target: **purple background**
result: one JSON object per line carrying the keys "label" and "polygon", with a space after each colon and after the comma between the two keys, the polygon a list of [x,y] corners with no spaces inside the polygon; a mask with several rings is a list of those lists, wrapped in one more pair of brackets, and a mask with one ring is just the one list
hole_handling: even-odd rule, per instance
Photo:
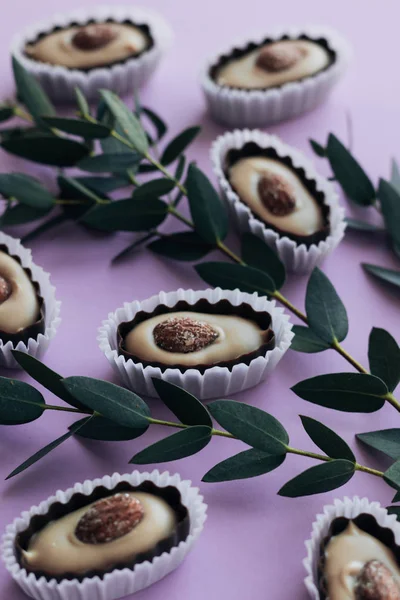
{"label": "purple background", "polygon": [[[211,175],[208,152],[211,141],[223,131],[207,118],[198,81],[199,68],[207,55],[237,37],[274,24],[312,22],[335,26],[353,42],[355,58],[350,70],[327,104],[305,117],[270,129],[309,154],[308,137],[324,141],[329,130],[346,139],[345,114],[350,111],[354,122],[355,152],[374,180],[389,173],[390,157],[400,157],[399,82],[397,47],[399,13],[396,0],[373,2],[338,0],[333,4],[315,0],[267,2],[259,0],[247,0],[242,8],[228,0],[189,2],[174,0],[150,0],[147,4],[160,10],[171,23],[176,35],[173,47],[142,95],[142,101],[166,117],[172,134],[192,124],[203,124],[203,131],[189,154]],[[308,538],[315,514],[335,497],[357,494],[388,504],[393,492],[381,481],[359,472],[345,488],[325,495],[293,500],[278,497],[275,492],[290,478],[315,463],[305,458],[289,456],[284,465],[272,474],[242,482],[201,485],[201,476],[217,462],[241,450],[241,443],[216,438],[201,454],[163,467],[199,484],[209,506],[209,517],[203,535],[183,566],[167,579],[136,595],[136,600],[158,600],[162,598],[238,598],[306,599],[303,577],[304,540]],[[51,273],[62,307],[62,324],[46,358],[46,364],[67,376],[81,374],[113,380],[113,372],[97,347],[96,330],[104,317],[125,301],[147,298],[161,290],[205,287],[189,265],[169,262],[144,251],[112,269],[109,259],[130,241],[130,235],[95,236],[69,223],[31,243],[35,261]],[[170,432],[153,426],[144,437],[132,442],[103,444],[70,440],[26,473],[9,482],[2,481],[12,469],[45,444],[63,433],[73,420],[68,414],[52,413],[27,426],[0,429],[0,530],[23,510],[56,492],[85,479],[129,470],[128,461],[135,452]],[[301,426],[298,414],[312,415],[337,430],[355,449],[360,463],[383,466],[354,442],[354,433],[393,426],[395,415],[390,405],[371,416],[335,412],[312,406],[296,397],[288,388],[302,379],[321,373],[352,370],[342,358],[330,351],[319,355],[288,353],[268,382],[250,391],[237,395],[237,399],[261,407],[280,419],[290,433],[292,446],[314,450]],[[350,331],[344,347],[366,365],[367,341],[371,326],[384,327],[400,340],[399,296],[368,277],[358,265],[362,260],[394,268],[397,264],[382,240],[350,233],[324,266],[346,305],[350,319]],[[4,5],[0,22],[0,49],[1,97],[11,96],[13,89],[8,52],[11,37],[22,27],[67,6],[59,0],[13,0]],[[22,600],[25,596],[0,566],[0,599]],[[298,306],[303,307],[306,278],[290,278],[283,291]],[[2,153],[0,171],[26,168],[26,164]],[[155,417],[168,416],[157,401],[150,401]],[[82,4],[74,0],[68,8],[75,8]],[[86,0],[86,4],[97,4],[96,0]]]}

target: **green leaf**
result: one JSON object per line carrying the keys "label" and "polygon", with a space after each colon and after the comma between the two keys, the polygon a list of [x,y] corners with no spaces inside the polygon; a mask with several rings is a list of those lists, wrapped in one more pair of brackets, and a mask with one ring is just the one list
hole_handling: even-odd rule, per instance
{"label": "green leaf", "polygon": [[182,423],[190,426],[203,425],[212,428],[212,419],[206,407],[194,396],[180,387],[166,381],[152,377],[153,384],[159,396],[163,402],[169,409]]}
{"label": "green leaf", "polygon": [[21,138],[12,138],[2,141],[1,146],[4,150],[21,157],[34,162],[51,166],[68,167],[74,166],[88,154],[89,150],[87,146],[76,141],[70,139],[58,137],[52,137],[45,135],[37,135],[37,136]]}
{"label": "green leaf", "polygon": [[50,116],[56,114],[55,108],[42,88],[35,77],[22,66],[15,57],[12,57],[12,64],[17,91],[18,95],[39,126],[43,125],[40,117],[45,115]]}
{"label": "green leaf", "polygon": [[383,329],[377,328],[373,328],[369,338],[369,346],[368,353],[370,369],[371,373],[385,382],[390,392],[394,391],[400,381],[400,348],[395,340],[388,332]]}
{"label": "green leaf", "polygon": [[400,515],[400,507],[398,506],[388,506],[387,509],[388,514],[395,514],[398,521],[399,520]]}
{"label": "green leaf", "polygon": [[210,403],[208,406],[209,411],[216,421],[227,431],[246,443],[259,450],[272,454],[280,455],[286,453],[286,445],[289,440],[287,432],[278,420],[271,415],[255,407],[235,401],[227,400],[220,400]]}
{"label": "green leaf", "polygon": [[0,106],[0,122],[4,122],[10,119],[14,116],[14,112],[13,108],[6,106]]}
{"label": "green leaf", "polygon": [[356,435],[357,439],[368,446],[383,453],[393,459],[396,460],[400,459],[400,429],[396,428],[381,430],[362,433]]}
{"label": "green leaf", "polygon": [[398,490],[400,489],[400,460],[398,460],[392,465],[391,465],[387,471],[385,471],[383,478],[390,486]]}
{"label": "green leaf", "polygon": [[110,135],[110,129],[102,124],[92,123],[84,119],[74,118],[48,117],[43,117],[42,119],[49,127],[54,128],[69,134],[82,137],[86,139],[96,139],[105,138]]}
{"label": "green leaf", "polygon": [[155,198],[144,199],[140,201],[134,201],[130,198],[122,200],[115,201],[108,204],[96,205],[82,217],[81,222],[101,230],[108,231],[139,231],[148,230],[156,227],[163,222],[168,213],[168,206],[165,202]]}
{"label": "green leaf", "polygon": [[114,153],[102,154],[94,156],[90,156],[80,161],[77,167],[84,171],[95,173],[124,173],[129,169],[138,165],[141,159],[140,155],[136,153]]}
{"label": "green leaf", "polygon": [[117,95],[108,90],[100,90],[101,96],[105,101],[109,109],[122,129],[124,135],[131,143],[136,151],[143,155],[147,154],[148,148],[148,142],[146,134],[140,122],[137,118]]}
{"label": "green leaf", "polygon": [[52,370],[37,359],[24,352],[13,350],[12,352],[15,359],[22,368],[27,373],[36,381],[55,395],[70,405],[81,410],[86,408],[85,405],[75,399],[66,389],[62,382],[63,379],[61,375]]}
{"label": "green leaf", "polygon": [[306,311],[310,327],[315,334],[329,345],[336,340],[340,342],[346,338],[348,331],[348,321],[346,309],[332,284],[323,272],[319,269],[315,268],[312,273],[308,283],[306,295]]}
{"label": "green leaf", "polygon": [[194,266],[200,277],[210,285],[224,289],[231,289],[229,290],[239,289],[243,292],[252,293],[256,292],[261,295],[272,295],[275,289],[274,282],[268,275],[252,267],[224,262],[206,262]]}
{"label": "green leaf", "polygon": [[391,172],[391,176],[390,181],[391,185],[395,188],[398,193],[400,193],[400,169],[398,164],[396,160],[392,158]]}
{"label": "green leaf", "polygon": [[311,353],[316,353],[328,350],[331,346],[319,338],[309,327],[294,325],[292,331],[295,335],[292,341],[290,349],[298,352]]}
{"label": "green leaf", "polygon": [[366,232],[377,233],[381,233],[385,231],[383,228],[367,222],[362,221],[347,217],[345,220],[349,228],[359,231]]}
{"label": "green leaf", "polygon": [[320,144],[314,140],[310,138],[309,142],[312,148],[316,155],[322,158],[326,157],[327,155],[327,149],[325,148]]}
{"label": "green leaf", "polygon": [[62,185],[65,190],[66,185],[68,189],[72,189],[75,199],[77,196],[76,192],[78,192],[78,197],[90,200],[92,203],[96,203],[100,202],[104,198],[98,196],[90,189],[86,186],[81,183],[81,181],[69,176],[60,176],[58,179],[58,183]]}
{"label": "green leaf", "polygon": [[82,420],[75,423],[69,428],[69,432],[58,438],[52,442],[41,449],[15,469],[6,477],[6,481],[7,480],[19,474],[37,462],[48,454],[68,439],[83,426],[86,422],[90,421],[91,416],[87,418]]}
{"label": "green leaf", "polygon": [[382,212],[386,227],[391,236],[396,244],[400,244],[400,192],[395,189],[391,184],[383,179],[380,179],[377,195],[380,201]]}
{"label": "green leaf", "polygon": [[82,176],[84,177],[75,177],[74,181],[82,184],[85,188],[89,188],[93,192],[101,197],[106,197],[109,193],[121,188],[126,187],[130,185],[129,181],[125,178],[116,176],[98,177]]}
{"label": "green leaf", "polygon": [[279,290],[283,285],[285,281],[286,273],[285,267],[276,253],[260,238],[251,233],[244,233],[241,239],[241,251],[243,260],[247,265],[260,270],[267,274],[274,282],[276,290]]}
{"label": "green leaf", "polygon": [[180,181],[184,173],[185,168],[186,164],[186,159],[184,155],[181,155],[179,158],[174,175],[176,180]]}
{"label": "green leaf", "polygon": [[110,420],[100,416],[95,416],[88,421],[86,418],[78,422],[84,426],[74,433],[80,437],[94,440],[107,441],[125,441],[135,439],[145,433],[145,429],[141,428],[136,429],[116,424]]}
{"label": "green leaf", "polygon": [[159,178],[145,183],[135,189],[132,196],[133,200],[142,200],[146,199],[150,197],[159,197],[167,194],[173,190],[175,186],[174,182],[166,178]]}
{"label": "green leaf", "polygon": [[386,386],[383,381],[372,375],[356,373],[334,373],[330,374],[317,376],[300,382],[290,389],[301,398],[315,404],[340,411],[368,413],[377,411],[384,405],[385,401],[383,397],[388,391]]}
{"label": "green leaf", "polygon": [[331,133],[328,139],[327,154],[331,167],[336,179],[343,189],[345,193],[352,201],[358,205],[365,206],[372,205],[375,200],[375,189],[370,179],[357,161],[342,143]]}
{"label": "green leaf", "polygon": [[167,126],[160,116],[158,115],[152,110],[146,107],[141,107],[141,112],[144,113],[154,126],[157,132],[157,136],[156,141],[158,142],[163,138],[167,131]]}
{"label": "green leaf", "polygon": [[81,376],[74,376],[62,380],[65,387],[74,397],[87,407],[99,413],[104,417],[120,425],[137,429],[143,429],[144,431],[148,428],[150,412],[148,407],[144,401],[134,393],[109,382]]}
{"label": "green leaf", "polygon": [[34,178],[28,175],[21,173],[13,173],[9,174],[0,174],[0,194],[6,198],[14,198],[23,204],[38,209],[48,209],[54,207],[54,199],[51,193]]}
{"label": "green leaf", "polygon": [[18,204],[11,207],[7,207],[7,209],[3,214],[1,218],[1,224],[4,226],[13,226],[28,223],[44,217],[49,213],[51,209],[38,209],[22,204]]}
{"label": "green leaf", "polygon": [[219,463],[206,473],[201,480],[208,483],[213,483],[225,481],[229,481],[254,477],[264,474],[274,470],[284,462],[286,455],[272,455],[255,449],[251,449],[242,452]]}
{"label": "green leaf", "polygon": [[81,90],[77,87],[75,87],[75,93],[78,106],[80,114],[83,116],[90,115],[90,109],[87,101],[86,98]]}
{"label": "green leaf", "polygon": [[331,458],[348,460],[355,463],[356,459],[352,451],[346,442],[342,438],[329,428],[323,424],[307,416],[300,416],[304,429],[312,440],[325,454]]}
{"label": "green leaf", "polygon": [[213,186],[208,179],[195,165],[191,164],[188,170],[188,175],[186,183],[187,191],[187,196],[189,201],[191,213],[197,233],[207,242],[211,244],[215,244],[219,241],[223,241],[228,233],[228,217],[226,209]]}
{"label": "green leaf", "polygon": [[33,421],[40,417],[45,409],[45,401],[41,393],[29,384],[13,379],[0,377],[0,425],[14,425],[26,423]]}
{"label": "green leaf", "polygon": [[197,136],[201,130],[201,128],[197,126],[186,129],[182,132],[171,141],[164,150],[162,154],[160,162],[165,166],[167,166],[176,160],[186,149],[193,141]]}
{"label": "green leaf", "polygon": [[346,460],[339,459],[324,463],[310,468],[289,481],[277,492],[281,496],[293,498],[327,492],[339,488],[348,482],[353,476],[355,469],[354,463]]}
{"label": "green leaf", "polygon": [[155,253],[172,259],[184,261],[192,261],[200,259],[206,255],[215,248],[208,244],[194,231],[184,231],[164,236],[150,243],[148,247]]}
{"label": "green leaf", "polygon": [[129,462],[135,464],[147,464],[165,462],[176,460],[190,456],[202,450],[211,441],[211,428],[199,425],[182,430],[152,445],[135,455]]}
{"label": "green leaf", "polygon": [[391,269],[387,269],[381,266],[364,263],[362,265],[363,269],[378,279],[385,282],[385,283],[389,283],[396,287],[400,287],[400,271],[396,271]]}

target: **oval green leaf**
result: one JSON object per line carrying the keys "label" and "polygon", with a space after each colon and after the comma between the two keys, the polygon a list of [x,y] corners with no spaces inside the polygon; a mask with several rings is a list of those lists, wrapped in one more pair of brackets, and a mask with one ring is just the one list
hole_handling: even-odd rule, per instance
{"label": "oval green leaf", "polygon": [[157,254],[176,260],[185,261],[192,261],[201,259],[215,248],[208,244],[194,231],[184,231],[164,236],[156,240],[149,244],[148,248]]}
{"label": "oval green leaf", "polygon": [[6,198],[14,198],[25,205],[37,209],[51,209],[54,205],[55,200],[52,194],[33,177],[20,173],[12,173],[10,174],[0,174],[0,194]]}
{"label": "oval green leaf", "polygon": [[255,449],[251,449],[242,452],[219,463],[204,475],[201,481],[212,483],[250,478],[258,476],[270,472],[278,467],[284,462],[286,455],[272,455]]}
{"label": "oval green leaf", "polygon": [[364,270],[383,282],[388,283],[396,287],[400,287],[400,271],[389,269],[375,265],[365,263],[361,263]]}
{"label": "oval green leaf", "polygon": [[328,350],[331,346],[319,338],[309,327],[294,325],[292,330],[295,336],[292,341],[290,349],[298,352],[309,353],[316,353]]}
{"label": "oval green leaf", "polygon": [[386,470],[383,477],[384,479],[390,486],[399,491],[400,489],[400,460],[398,460]]}
{"label": "oval green leaf", "polygon": [[374,233],[381,233],[385,231],[383,228],[367,222],[358,220],[348,217],[345,219],[348,227],[357,231],[360,231]]}
{"label": "oval green leaf", "polygon": [[286,446],[289,440],[288,434],[280,422],[271,415],[255,407],[235,401],[227,400],[221,400],[210,403],[208,406],[209,411],[216,421],[227,431],[242,441],[255,448],[271,454],[280,455],[286,453]]}
{"label": "oval green leaf", "polygon": [[241,239],[242,260],[249,266],[260,270],[267,274],[273,281],[275,289],[279,290],[285,282],[286,272],[284,265],[274,250],[272,249],[260,238],[251,233],[244,233]]}
{"label": "oval green leaf", "polygon": [[344,459],[355,463],[356,461],[354,454],[346,442],[341,437],[328,427],[318,421],[306,416],[300,416],[304,429],[315,444],[319,448],[328,456],[335,459]]}
{"label": "oval green leaf", "polygon": [[388,182],[383,179],[380,179],[377,195],[380,201],[382,213],[383,215],[386,227],[392,238],[396,244],[400,244],[400,192]]}
{"label": "oval green leaf", "polygon": [[375,199],[375,189],[370,179],[360,165],[352,155],[336,136],[330,133],[326,151],[332,170],[336,179],[343,189],[346,195],[355,203],[362,206],[368,206],[374,203]]}
{"label": "oval green leaf", "polygon": [[101,95],[113,115],[120,126],[124,135],[129,141],[137,152],[143,155],[147,154],[148,146],[148,140],[145,132],[140,122],[137,118],[117,95],[108,90],[100,90]]}
{"label": "oval green leaf", "polygon": [[165,149],[162,154],[160,162],[165,166],[169,165],[173,162],[181,155],[197,136],[201,130],[201,128],[197,126],[191,127],[183,131],[170,142]]}
{"label": "oval green leaf", "polygon": [[334,374],[321,375],[302,381],[291,388],[299,397],[312,403],[332,409],[348,412],[355,412],[368,413],[378,411],[385,403],[384,395],[387,394],[387,388],[383,381],[373,375],[356,373],[332,373]]}
{"label": "oval green leaf", "polygon": [[332,284],[323,272],[319,269],[315,268],[312,273],[308,283],[306,295],[306,311],[310,327],[314,333],[326,343],[333,343],[335,340],[340,341],[344,340],[348,332],[348,321],[346,309]]}
{"label": "oval green leaf", "polygon": [[385,382],[390,392],[394,391],[400,381],[400,348],[391,334],[383,329],[377,328],[373,328],[370,335],[368,353],[370,370],[372,374],[378,377]]}
{"label": "oval green leaf", "polygon": [[13,379],[0,377],[0,425],[17,425],[31,422],[39,418],[45,409],[46,403],[41,393],[29,384]]}
{"label": "oval green leaf", "polygon": [[141,159],[139,154],[131,152],[132,153],[107,153],[88,157],[79,162],[78,166],[81,170],[93,173],[124,173],[129,169],[138,165]]}
{"label": "oval green leaf", "polygon": [[204,173],[191,163],[188,170],[188,174],[186,183],[187,193],[191,213],[197,233],[208,243],[215,244],[219,241],[223,241],[228,233],[228,216],[226,208],[223,204],[216,191],[209,180]]}
{"label": "oval green leaf", "polygon": [[314,140],[310,138],[309,142],[315,154],[321,158],[323,158],[327,156],[326,149],[320,144]]}
{"label": "oval green leaf", "polygon": [[103,441],[125,441],[134,439],[141,436],[145,433],[145,429],[141,428],[136,428],[138,429],[123,426],[115,423],[110,420],[100,416],[93,416],[93,418],[88,421],[84,419],[79,422],[83,425],[79,430],[80,431],[73,432],[80,437],[88,439]]}
{"label": "oval green leaf", "polygon": [[6,211],[3,214],[0,219],[3,226],[13,226],[22,224],[29,223],[42,218],[46,216],[52,209],[38,209],[22,204],[18,204],[11,207],[7,207]]}
{"label": "oval green leaf", "polygon": [[347,483],[353,476],[355,469],[355,465],[349,461],[339,459],[324,463],[310,468],[288,482],[277,492],[281,496],[294,498],[322,493],[336,489]]}
{"label": "oval green leaf", "polygon": [[165,178],[159,178],[142,184],[133,191],[132,198],[135,200],[141,200],[146,199],[150,197],[159,197],[167,194],[171,192],[175,187],[175,183],[169,179]]}
{"label": "oval green leaf", "polygon": [[108,137],[110,134],[110,129],[103,125],[90,122],[84,119],[74,118],[48,117],[43,117],[42,119],[49,127],[54,128],[69,134],[82,137],[86,139],[98,139]]}
{"label": "oval green leaf", "polygon": [[134,393],[109,382],[81,376],[76,376],[63,379],[63,384],[70,393],[85,406],[116,423],[123,426],[146,430],[148,428],[150,412],[148,407],[144,401]]}
{"label": "oval green leaf", "polygon": [[33,75],[25,69],[19,61],[14,57],[12,57],[12,64],[15,82],[17,89],[17,94],[24,104],[39,126],[44,125],[40,118],[45,115],[50,116],[56,114],[55,108],[41,86]]}
{"label": "oval green leaf", "polygon": [[164,380],[152,377],[153,384],[160,398],[169,409],[182,423],[190,426],[203,425],[212,428],[212,419],[206,407],[194,396],[180,387]]}
{"label": "oval green leaf", "polygon": [[109,231],[140,231],[152,229],[156,227],[163,222],[168,213],[168,206],[165,202],[155,198],[151,198],[138,201],[134,201],[130,198],[127,199],[115,201],[108,204],[96,205],[82,217],[81,222],[100,230]]}
{"label": "oval green leaf", "polygon": [[204,426],[195,426],[180,431],[154,444],[137,454],[130,460],[130,464],[148,464],[166,462],[176,460],[190,456],[202,450],[211,441],[211,428]]}
{"label": "oval green leaf", "polygon": [[30,137],[12,138],[2,141],[1,146],[5,150],[13,154],[31,161],[42,164],[61,167],[70,167],[74,166],[88,154],[89,150],[87,146],[71,139],[41,135],[38,135]]}
{"label": "oval green leaf", "polygon": [[160,116],[158,115],[152,110],[146,107],[141,107],[141,112],[148,118],[155,128],[157,132],[156,142],[159,142],[164,136],[167,132],[167,127],[166,123],[162,120]]}
{"label": "oval green leaf", "polygon": [[361,433],[356,435],[357,439],[366,445],[386,455],[395,460],[400,459],[400,429],[396,428]]}
{"label": "oval green leaf", "polygon": [[243,292],[252,293],[256,292],[260,295],[272,295],[275,290],[274,282],[268,275],[258,270],[248,266],[223,262],[207,262],[196,265],[195,269],[201,278],[207,283],[212,286],[230,290],[239,289]]}

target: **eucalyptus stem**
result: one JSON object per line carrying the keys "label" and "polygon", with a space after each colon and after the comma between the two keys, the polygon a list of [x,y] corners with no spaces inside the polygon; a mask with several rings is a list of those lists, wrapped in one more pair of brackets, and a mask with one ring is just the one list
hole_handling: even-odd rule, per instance
{"label": "eucalyptus stem", "polygon": [[33,123],[34,119],[33,118],[29,113],[19,106],[15,105],[13,108],[14,115],[30,123]]}
{"label": "eucalyptus stem", "polygon": [[332,343],[331,347],[348,361],[355,369],[361,373],[365,374],[369,373],[367,369],[366,369],[357,361],[341,346],[339,342],[335,339]]}
{"label": "eucalyptus stem", "polygon": [[[325,455],[287,446],[285,451],[289,454],[293,454],[306,457],[325,462],[329,462],[335,459]],[[148,417],[148,422],[153,425],[159,425],[165,427],[177,429],[187,429],[191,426],[183,423],[152,418],[153,417]],[[50,410],[52,410],[89,415],[101,414],[99,413],[92,413],[75,408],[69,407],[63,407],[47,404],[42,407]],[[379,477],[383,477],[383,472],[365,466],[355,462],[355,470],[361,471]],[[236,440],[240,440],[241,439],[228,432],[213,428],[211,430],[211,435],[214,436],[228,438]]]}

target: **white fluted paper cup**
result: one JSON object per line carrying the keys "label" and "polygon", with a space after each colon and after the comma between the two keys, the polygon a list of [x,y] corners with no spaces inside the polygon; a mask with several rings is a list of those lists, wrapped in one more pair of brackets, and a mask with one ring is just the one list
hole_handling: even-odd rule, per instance
{"label": "white fluted paper cup", "polygon": [[[207,506],[204,502],[198,488],[192,486],[190,480],[182,480],[178,474],[170,475],[168,471],[162,472],[155,470],[150,473],[135,471],[130,474],[121,475],[117,473],[103,478],[76,484],[65,491],[57,491],[55,495],[24,512],[8,527],[3,538],[2,557],[6,567],[11,576],[27,595],[38,600],[114,600],[134,593],[157,582],[178,567],[192,548],[203,529],[206,518]],[[15,547],[16,538],[19,533],[27,529],[32,518],[36,515],[46,515],[53,503],[67,504],[74,494],[91,495],[95,488],[102,486],[111,491],[124,481],[135,487],[147,481],[151,482],[160,488],[173,486],[180,492],[182,505],[187,508],[190,524],[188,537],[170,550],[170,551],[135,565],[133,569],[126,568],[114,570],[102,576],[86,577],[82,580],[72,579],[58,582],[54,579],[47,579],[43,576],[38,578],[34,573],[29,573],[18,563]]]}
{"label": "white fluted paper cup", "polygon": [[[223,197],[227,202],[237,227],[241,231],[253,233],[264,240],[266,244],[276,251],[288,270],[300,274],[309,273],[325,259],[337,246],[344,236],[346,226],[344,208],[340,205],[338,196],[331,182],[317,173],[312,162],[298,150],[286,144],[276,136],[267,134],[259,130],[252,130],[244,129],[225,133],[217,138],[212,144],[210,155],[214,171]],[[324,195],[324,204],[329,207],[329,233],[326,238],[317,243],[307,246],[303,243],[299,244],[285,235],[280,235],[257,217],[232,188],[225,173],[225,162],[229,151],[242,148],[245,144],[253,142],[262,149],[271,148],[282,158],[286,157],[290,158],[294,168],[302,169],[306,178],[315,182],[317,190]]]}
{"label": "white fluted paper cup", "polygon": [[[141,86],[153,73],[171,42],[172,34],[170,27],[161,15],[151,9],[134,6],[111,6],[86,7],[68,13],[54,15],[51,19],[34,24],[16,36],[12,42],[11,53],[25,68],[37,78],[50,97],[56,102],[65,103],[75,101],[75,87],[79,87],[86,97],[90,100],[95,100],[99,98],[98,90],[103,88],[112,90],[120,95],[126,95]],[[118,22],[129,20],[136,24],[148,26],[154,43],[152,47],[139,56],[131,58],[118,64],[96,68],[86,71],[75,69],[70,69],[60,65],[52,65],[35,60],[27,56],[24,51],[26,44],[35,40],[43,33],[49,33],[56,28],[63,28],[74,22],[85,26],[89,21],[98,22],[105,22],[108,18]]]}
{"label": "white fluted paper cup", "polygon": [[[282,308],[276,306],[275,301],[269,301],[266,297],[255,294],[244,293],[237,289],[233,291],[218,288],[198,291],[180,289],[169,293],[161,292],[146,300],[127,303],[113,313],[110,313],[99,329],[98,341],[100,348],[125,385],[137,393],[153,397],[158,397],[151,378],[159,378],[181,387],[203,400],[218,397],[225,397],[257,385],[267,377],[277,365],[290,346],[293,335],[289,317]],[[272,320],[271,327],[275,334],[275,347],[264,354],[253,359],[249,364],[239,363],[230,368],[217,366],[206,368],[203,373],[193,368],[186,369],[183,373],[179,368],[169,368],[163,369],[149,365],[145,366],[141,363],[126,358],[118,353],[117,329],[121,323],[130,321],[141,311],[152,313],[160,304],[172,308],[181,300],[193,305],[201,299],[206,299],[211,305],[226,299],[232,306],[238,306],[244,303],[248,304],[257,312],[269,312]]]}
{"label": "white fluted paper cup", "polygon": [[[324,101],[346,70],[351,54],[349,44],[335,31],[326,27],[314,26],[294,27],[277,27],[271,31],[240,39],[230,47],[224,49],[207,60],[201,73],[201,84],[211,116],[220,124],[237,127],[254,127],[265,126],[298,116],[313,109]],[[218,85],[211,76],[211,70],[222,58],[230,55],[235,49],[244,50],[252,43],[258,46],[267,41],[277,42],[283,38],[296,39],[304,35],[311,40],[324,39],[329,49],[335,53],[335,61],[324,70],[301,80],[289,82],[281,86],[262,90],[239,89]]]}
{"label": "white fluted paper cup", "polygon": [[318,566],[320,558],[320,548],[324,539],[328,534],[330,526],[333,520],[339,517],[344,517],[348,519],[354,519],[361,514],[365,513],[373,516],[380,527],[389,529],[393,532],[396,544],[400,546],[400,524],[397,520],[395,515],[390,515],[386,509],[381,506],[378,502],[371,502],[366,498],[360,498],[356,496],[352,498],[345,497],[343,500],[335,499],[333,504],[324,506],[322,513],[317,515],[312,527],[311,538],[305,542],[307,554],[303,562],[307,575],[305,579],[305,585],[309,593],[312,600],[320,600],[318,576]]}
{"label": "white fluted paper cup", "polygon": [[55,293],[55,287],[51,284],[50,275],[34,263],[31,254],[31,250],[26,248],[21,244],[20,240],[0,232],[0,246],[5,246],[9,255],[14,258],[18,258],[23,268],[29,270],[31,274],[31,280],[39,286],[38,294],[43,300],[45,328],[44,333],[40,333],[35,337],[30,338],[26,343],[19,341],[16,345],[11,341],[3,342],[0,338],[0,366],[10,368],[21,368],[12,355],[12,350],[18,350],[26,353],[36,358],[41,358],[48,348],[51,341],[56,334],[61,321],[60,316],[61,301],[56,300]]}

